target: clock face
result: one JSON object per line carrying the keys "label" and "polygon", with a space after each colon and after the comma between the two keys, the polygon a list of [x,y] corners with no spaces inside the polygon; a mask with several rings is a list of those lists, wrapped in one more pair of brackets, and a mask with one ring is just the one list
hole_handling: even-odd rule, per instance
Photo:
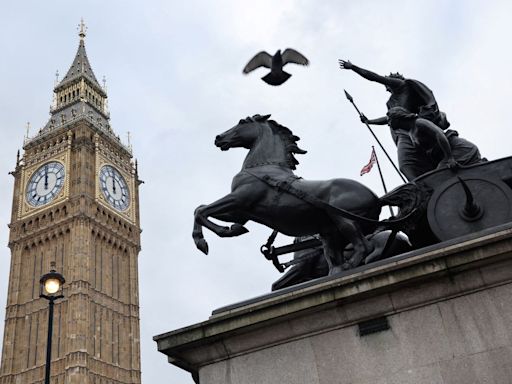
{"label": "clock face", "polygon": [[65,171],[63,163],[54,161],[45,164],[36,170],[31,177],[27,185],[26,194],[26,201],[32,206],[37,207],[48,203],[54,199],[61,190],[64,184]]}
{"label": "clock face", "polygon": [[118,170],[109,165],[106,165],[101,168],[99,177],[100,183],[100,188],[105,198],[111,206],[120,211],[126,210],[129,205],[129,190],[125,180]]}

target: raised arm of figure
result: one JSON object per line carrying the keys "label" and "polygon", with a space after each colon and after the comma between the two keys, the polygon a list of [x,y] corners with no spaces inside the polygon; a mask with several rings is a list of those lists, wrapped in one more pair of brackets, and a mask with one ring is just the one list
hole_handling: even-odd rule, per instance
{"label": "raised arm of figure", "polygon": [[364,78],[371,81],[377,82],[386,86],[393,88],[397,87],[403,84],[404,80],[398,78],[394,78],[386,76],[382,76],[368,70],[359,67],[351,63],[350,61],[346,60],[339,59],[339,64],[342,69],[352,70]]}

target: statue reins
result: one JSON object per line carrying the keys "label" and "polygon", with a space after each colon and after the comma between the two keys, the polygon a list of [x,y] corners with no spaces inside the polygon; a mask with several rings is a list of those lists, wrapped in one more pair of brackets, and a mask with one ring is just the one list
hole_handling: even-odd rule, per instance
{"label": "statue reins", "polygon": [[297,176],[283,180],[279,180],[267,175],[261,176],[245,168],[243,171],[272,187],[290,194],[328,213],[337,214],[348,219],[358,221],[362,221],[369,224],[382,225],[392,229],[397,228],[414,214],[415,214],[418,208],[415,208],[405,216],[395,220],[379,221],[355,214],[347,210],[333,206],[318,198],[300,189],[293,186],[293,183],[301,178]]}

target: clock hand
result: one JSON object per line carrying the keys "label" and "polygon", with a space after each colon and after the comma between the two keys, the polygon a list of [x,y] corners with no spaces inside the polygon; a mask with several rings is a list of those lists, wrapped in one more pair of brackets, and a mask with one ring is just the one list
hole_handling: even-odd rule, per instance
{"label": "clock hand", "polygon": [[116,179],[112,178],[112,185],[113,193],[116,194],[116,191],[115,180]]}
{"label": "clock hand", "polygon": [[44,184],[45,190],[48,189],[48,168],[46,164],[45,169],[45,179]]}

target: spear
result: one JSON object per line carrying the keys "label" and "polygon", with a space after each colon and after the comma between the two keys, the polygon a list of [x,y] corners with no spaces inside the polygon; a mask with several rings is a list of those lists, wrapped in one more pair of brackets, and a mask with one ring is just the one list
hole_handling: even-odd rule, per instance
{"label": "spear", "polygon": [[[396,171],[401,178],[404,183],[408,183],[404,177],[387,152],[367,122],[363,123],[365,124],[374,138],[377,142],[384,153],[393,166]],[[351,95],[345,90],[344,91],[347,99],[349,100],[356,110],[360,117],[364,116],[360,111],[356,104],[355,104],[353,99]]]}

